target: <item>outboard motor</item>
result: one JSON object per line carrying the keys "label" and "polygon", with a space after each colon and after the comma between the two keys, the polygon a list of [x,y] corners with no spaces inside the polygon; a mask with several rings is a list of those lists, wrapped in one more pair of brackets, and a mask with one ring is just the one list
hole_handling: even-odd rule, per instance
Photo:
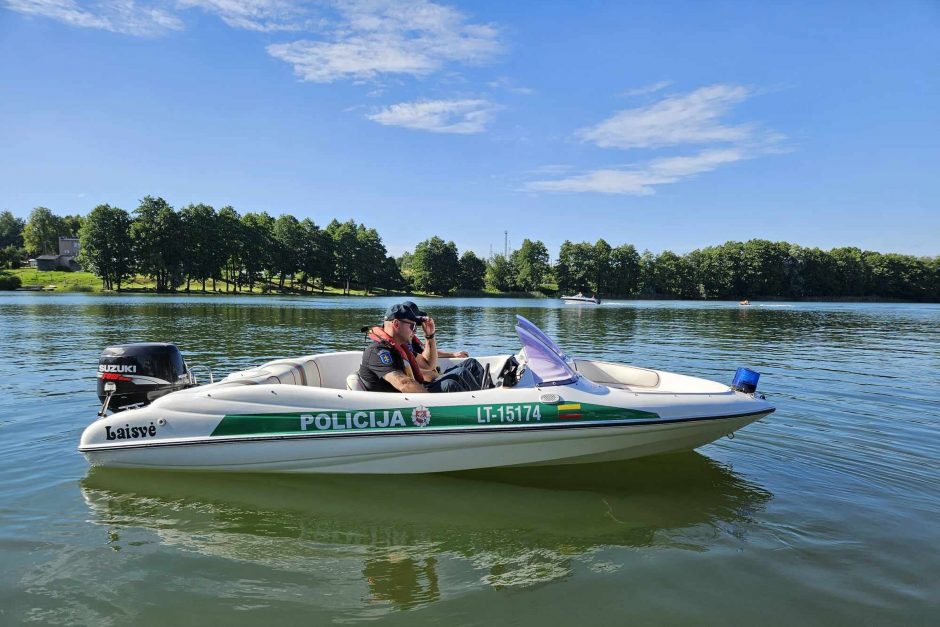
{"label": "outboard motor", "polygon": [[156,399],[169,393],[195,385],[195,381],[176,345],[169,343],[136,343],[106,347],[99,358],[97,378],[97,394],[103,405],[100,415],[104,415],[109,408],[114,412],[144,406]]}

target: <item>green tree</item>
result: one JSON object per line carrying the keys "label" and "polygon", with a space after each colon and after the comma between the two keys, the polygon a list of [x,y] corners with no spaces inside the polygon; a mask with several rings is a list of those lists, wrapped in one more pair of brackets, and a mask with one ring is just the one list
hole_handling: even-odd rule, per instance
{"label": "green tree", "polygon": [[273,248],[272,253],[274,270],[279,274],[279,288],[283,289],[286,277],[290,275],[292,288],[295,274],[301,270],[302,250],[306,233],[300,222],[293,215],[283,214],[275,222],[273,228]]}
{"label": "green tree", "polygon": [[373,288],[381,283],[385,269],[385,263],[387,251],[377,231],[360,224],[356,230],[356,236],[357,246],[354,260],[355,266],[354,274],[357,280],[362,286],[367,295]]}
{"label": "green tree", "polygon": [[593,276],[591,282],[593,290],[597,294],[609,292],[613,277],[611,257],[612,249],[610,245],[603,239],[599,239],[593,246],[593,262],[592,266]]}
{"label": "green tree", "polygon": [[413,253],[409,251],[404,251],[397,261],[400,269],[403,274],[410,275],[412,271],[413,261]]}
{"label": "green tree", "polygon": [[595,247],[586,242],[574,244],[566,240],[561,247],[555,269],[555,273],[559,289],[562,293],[571,292],[591,292],[597,290],[596,263]]}
{"label": "green tree", "polygon": [[766,240],[754,239],[745,243],[743,249],[743,271],[746,282],[745,292],[744,296],[764,295],[769,296],[778,296],[787,294],[791,285],[792,259],[789,253],[790,245],[785,242],[773,242]]}
{"label": "green tree", "polygon": [[167,291],[175,289],[183,283],[183,257],[185,253],[182,223],[180,215],[161,197],[154,198],[148,195],[143,199],[134,213],[134,219],[131,225],[130,232],[137,260],[138,269],[144,274],[154,278],[157,291]]}
{"label": "green tree", "polygon": [[610,253],[610,279],[608,285],[609,292],[619,295],[635,295],[639,289],[639,254],[633,245],[625,244],[613,249]]}
{"label": "green tree", "polygon": [[549,272],[549,254],[544,244],[537,240],[533,242],[528,239],[524,239],[521,246],[511,254],[511,264],[515,273],[514,282],[519,289],[526,291],[533,291],[539,289]]}
{"label": "green tree", "polygon": [[457,248],[455,243],[451,241],[446,243],[440,238],[436,236],[417,244],[412,260],[412,280],[416,289],[425,292],[435,294],[448,294],[458,286],[460,268]]}
{"label": "green tree", "polygon": [[265,212],[249,213],[243,215],[241,219],[243,240],[242,261],[246,279],[249,287],[249,291],[253,290],[256,282],[266,277],[270,279],[275,273],[272,260],[274,218]]}
{"label": "green tree", "polygon": [[61,218],[61,231],[58,235],[65,237],[78,238],[84,218],[80,215],[76,214],[77,215],[67,215]]}
{"label": "green tree", "polygon": [[866,251],[861,254],[866,266],[869,279],[869,285],[866,295],[907,300],[922,300],[930,293],[929,285],[930,269],[928,264],[912,256],[892,253],[883,254],[875,252]]}
{"label": "green tree", "polygon": [[357,225],[352,219],[342,224],[335,219],[327,225],[326,230],[333,242],[334,265],[337,279],[342,283],[344,295],[348,295],[350,291],[350,282],[354,280],[357,265],[356,261],[358,245],[357,232]]}
{"label": "green tree", "polygon": [[639,266],[639,290],[641,295],[648,296],[653,296],[656,294],[655,289],[655,269],[656,259],[654,254],[650,250],[646,250],[640,255]]}
{"label": "green tree", "polygon": [[122,209],[104,204],[94,208],[83,221],[78,234],[80,244],[79,263],[86,269],[102,279],[104,288],[108,290],[120,290],[123,282],[134,275],[135,267],[134,247],[131,238],[131,216]]}
{"label": "green tree", "polygon": [[832,260],[837,292],[833,295],[844,296],[860,296],[865,294],[870,283],[869,273],[862,256],[862,251],[855,247],[841,247],[831,249],[828,254]]}
{"label": "green tree", "polygon": [[19,276],[8,274],[9,273],[0,272],[0,291],[5,291],[3,290],[12,291],[21,288],[22,282]]}
{"label": "green tree", "polygon": [[303,234],[300,246],[300,269],[303,274],[303,280],[305,287],[307,282],[316,279],[320,280],[321,289],[325,289],[326,283],[333,277],[335,264],[333,253],[333,242],[331,237],[321,229],[310,219],[304,219],[300,224]]}
{"label": "green tree", "polygon": [[0,268],[8,267],[13,268],[17,267],[22,259],[26,258],[26,252],[24,248],[23,233],[25,226],[25,221],[15,217],[8,211],[2,211],[0,215]]}
{"label": "green tree", "polygon": [[475,255],[474,251],[466,250],[460,258],[459,263],[459,278],[458,285],[459,289],[471,291],[479,291],[484,288],[486,273],[486,262]]}
{"label": "green tree", "polygon": [[225,206],[219,210],[217,217],[217,226],[220,244],[217,263],[223,268],[223,276],[227,282],[228,286],[233,292],[237,292],[241,284],[242,259],[244,250],[244,227],[241,221],[241,217],[233,207]]}
{"label": "green tree", "polygon": [[485,284],[490,289],[500,291],[511,291],[515,290],[514,278],[515,274],[511,261],[502,255],[495,255],[486,262]]}
{"label": "green tree", "polygon": [[924,260],[927,267],[927,300],[934,302],[940,302],[940,256],[935,257]]}
{"label": "green tree", "polygon": [[65,228],[62,219],[51,212],[47,207],[36,207],[30,214],[23,231],[23,238],[27,252],[32,255],[53,254],[58,254],[58,237],[64,232]]}
{"label": "green tree", "polygon": [[838,290],[834,260],[827,253],[817,248],[806,248],[796,245],[791,245],[789,253],[795,267],[795,274],[791,279],[791,294],[795,297],[816,297],[834,295]]}
{"label": "green tree", "polygon": [[573,245],[569,240],[565,240],[562,244],[555,264],[553,270],[558,288],[563,294],[572,290],[573,281],[569,264],[572,254],[572,249]]}
{"label": "green tree", "polygon": [[668,250],[656,256],[653,274],[653,287],[655,293],[683,298],[691,298],[699,296],[698,289],[692,273],[690,265],[686,259]]}
{"label": "green tree", "polygon": [[12,245],[8,245],[0,250],[0,268],[17,268],[25,255],[25,250],[21,248]]}
{"label": "green tree", "polygon": [[185,248],[185,254],[183,258],[183,267],[186,278],[186,291],[190,290],[190,280],[201,281],[202,292],[206,292],[206,282],[211,278],[217,277],[222,261],[223,242],[220,238],[219,219],[218,215],[213,207],[201,203],[187,205],[180,212]]}
{"label": "green tree", "polygon": [[23,234],[25,226],[25,221],[16,217],[9,211],[4,211],[0,213],[0,248],[5,248],[9,246],[20,248],[24,247]]}
{"label": "green tree", "polygon": [[385,289],[386,291],[393,290],[400,290],[404,285],[404,281],[397,260],[391,256],[386,256],[382,264],[381,273],[379,277],[378,286]]}

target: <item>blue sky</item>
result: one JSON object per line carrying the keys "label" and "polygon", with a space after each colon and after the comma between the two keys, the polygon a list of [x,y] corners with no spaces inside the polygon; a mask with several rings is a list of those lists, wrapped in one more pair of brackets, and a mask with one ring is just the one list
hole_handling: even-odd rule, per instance
{"label": "blue sky", "polygon": [[195,202],[311,218],[318,223],[352,218],[378,229],[391,253],[396,255],[435,234],[484,255],[502,250],[504,229],[515,247],[526,237],[544,241],[554,257],[565,238],[681,252],[734,239],[767,238],[826,248],[851,244],[876,251],[940,255],[940,1],[753,2],[490,2],[235,0],[0,0],[0,208],[23,217],[40,204],[60,214],[85,213],[102,202],[133,210],[144,195],[161,195],[176,207]]}

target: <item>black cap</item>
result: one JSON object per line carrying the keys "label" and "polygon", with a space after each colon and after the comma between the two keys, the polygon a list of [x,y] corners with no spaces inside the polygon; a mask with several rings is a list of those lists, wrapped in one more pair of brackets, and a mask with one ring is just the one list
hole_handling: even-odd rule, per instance
{"label": "black cap", "polygon": [[405,320],[417,323],[420,322],[412,309],[402,304],[394,304],[387,309],[385,315],[385,320]]}
{"label": "black cap", "polygon": [[418,308],[417,304],[412,301],[404,301],[402,305],[410,309],[414,314],[417,320],[421,321],[429,317],[426,312],[422,311]]}

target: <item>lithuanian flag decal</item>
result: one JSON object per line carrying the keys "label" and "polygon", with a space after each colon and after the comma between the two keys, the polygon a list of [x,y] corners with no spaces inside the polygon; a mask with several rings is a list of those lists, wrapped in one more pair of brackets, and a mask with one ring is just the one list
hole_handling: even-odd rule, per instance
{"label": "lithuanian flag decal", "polygon": [[582,419],[581,404],[577,403],[558,404],[558,417],[560,420],[577,419]]}

